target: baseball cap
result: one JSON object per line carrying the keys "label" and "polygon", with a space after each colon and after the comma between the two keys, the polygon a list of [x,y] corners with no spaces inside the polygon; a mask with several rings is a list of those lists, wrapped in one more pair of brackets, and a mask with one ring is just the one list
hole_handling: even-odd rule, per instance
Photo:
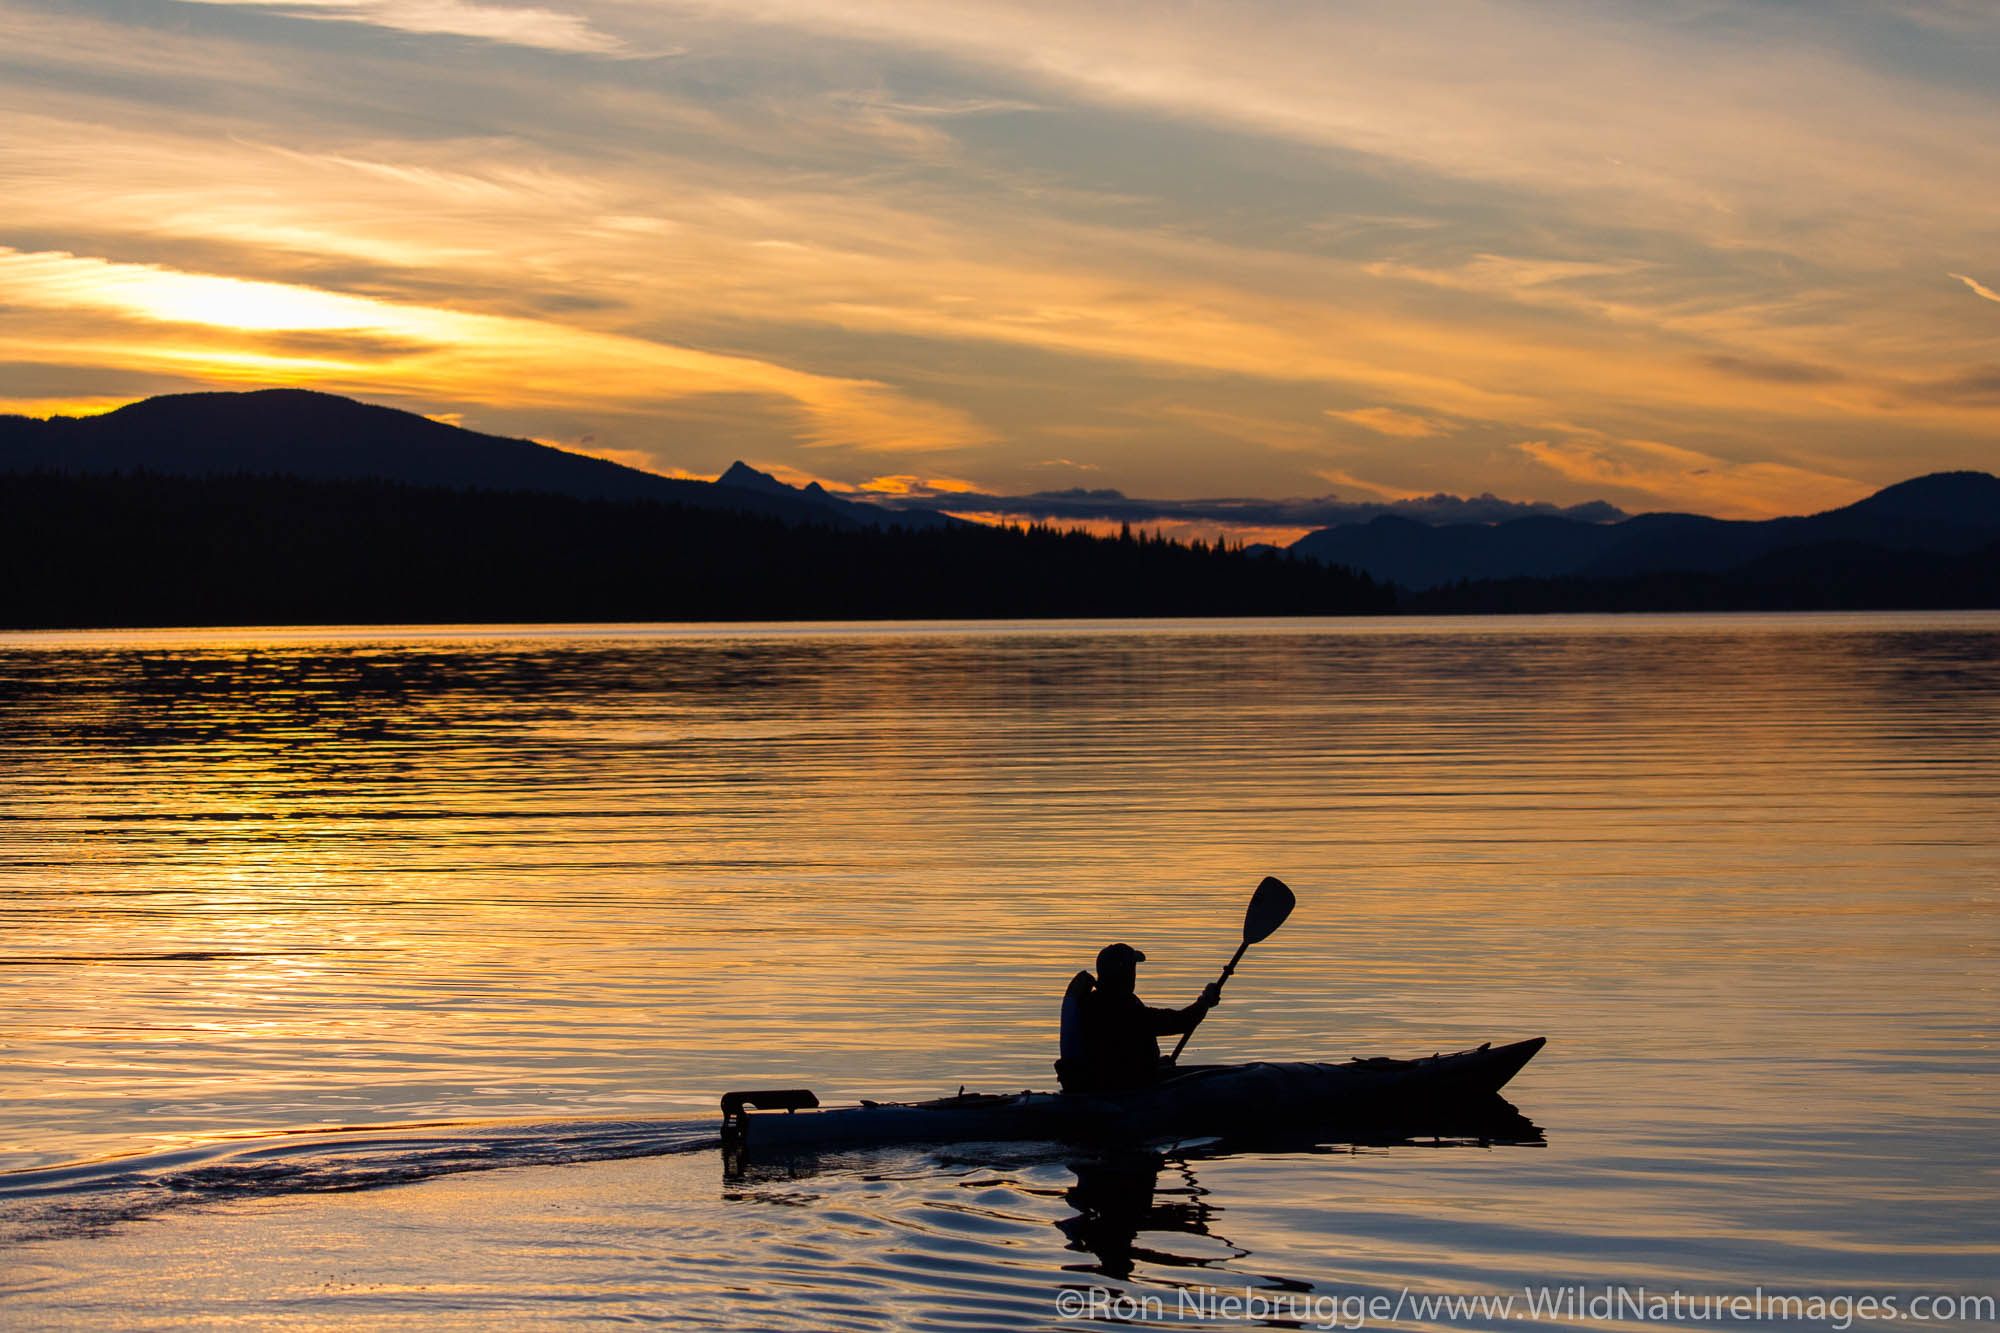
{"label": "baseball cap", "polygon": [[1097,965],[1100,972],[1108,966],[1115,966],[1122,962],[1135,964],[1146,960],[1146,954],[1121,942],[1106,946],[1097,954]]}

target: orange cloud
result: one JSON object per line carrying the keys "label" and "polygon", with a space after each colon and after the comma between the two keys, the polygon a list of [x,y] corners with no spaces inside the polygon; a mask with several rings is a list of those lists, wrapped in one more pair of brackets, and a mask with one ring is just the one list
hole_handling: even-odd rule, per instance
{"label": "orange cloud", "polygon": [[913,474],[900,474],[872,478],[861,483],[857,489],[864,492],[893,495],[970,493],[983,489],[976,484],[948,477],[926,477]]}
{"label": "orange cloud", "polygon": [[1775,462],[1733,462],[1689,449],[1646,440],[1598,438],[1563,441],[1523,441],[1514,447],[1522,455],[1570,480],[1649,496],[1672,508],[1708,513],[1721,517],[1766,518],[1821,511],[1851,503],[1869,494],[1875,487],[1846,477]]}
{"label": "orange cloud", "polygon": [[7,355],[26,361],[86,361],[129,368],[162,369],[216,382],[306,384],[352,392],[416,394],[505,405],[641,404],[708,393],[754,393],[790,400],[800,415],[799,437],[803,444],[890,451],[951,449],[982,439],[985,433],[956,410],[906,397],[877,382],[821,376],[753,358],[717,354],[542,320],[472,313],[264,281],[245,280],[52,252],[27,253],[0,247],[0,300],[19,306],[109,316],[92,335],[65,339],[44,334],[0,342]]}
{"label": "orange cloud", "polygon": [[1952,273],[1948,275],[1963,283],[1976,294],[1987,300],[2000,302],[2000,292],[1997,292],[1971,277],[1962,274]]}
{"label": "orange cloud", "polygon": [[[1313,460],[1415,441],[1437,485],[1503,486],[1529,454],[1494,457],[1487,428],[1549,440],[1588,479],[1578,440],[1611,451],[1627,479],[1698,495],[1692,472],[1609,441],[1691,438],[1739,458],[1786,439],[1836,441],[1877,478],[1916,451],[1933,464],[1984,465],[1995,407],[1989,367],[1965,363],[1991,323],[1948,284],[1907,281],[1908,253],[1981,254],[1996,209],[1961,183],[1991,177],[2000,153],[1980,99],[1852,44],[1762,39],[1844,21],[1770,9],[1733,37],[1624,10],[1580,26],[1541,24],[1494,6],[1466,10],[1456,43],[1389,7],[1155,11],[1039,0],[775,0],[696,8],[545,0],[207,0],[259,12],[253,24],[213,7],[191,28],[119,20],[120,6],[12,6],[9,52],[36,76],[0,89],[9,226],[130,264],[62,254],[38,270],[0,252],[0,351],[16,363],[159,372],[216,384],[290,383],[488,410],[598,407],[629,420],[675,399],[731,442],[763,429],[809,447],[868,451],[987,450],[950,466],[1016,477],[1073,440],[1122,484],[1169,490],[1197,449],[1226,456],[1251,490],[1292,486]],[[1036,107],[1055,138],[1102,115],[1147,116],[1164,144],[1194,120],[1272,139],[1330,145],[1410,170],[1370,174],[1367,213],[1344,211],[1340,153],[1313,183],[1235,163],[1251,195],[1198,188],[1214,162],[1197,141],[1166,190],[1079,141],[1041,158],[1031,133],[1000,155],[968,125]],[[730,98],[615,59],[697,34],[750,57]],[[355,29],[333,45],[305,17],[579,56],[461,61],[433,89],[411,69],[454,44]],[[878,62],[889,50],[911,71],[945,51],[982,69],[963,97],[942,77],[920,97]],[[807,78],[784,64],[811,29],[838,31]],[[813,369],[883,365],[894,384]],[[1982,302],[1995,289],[1953,273]]]}
{"label": "orange cloud", "polygon": [[1404,438],[1429,438],[1448,433],[1450,428],[1440,421],[1386,407],[1375,407],[1348,411],[1326,410],[1325,415],[1380,434]]}
{"label": "orange cloud", "polygon": [[[1144,373],[1156,366],[1277,383],[1326,384],[1411,405],[1405,423],[1378,414],[1345,422],[1378,433],[1435,412],[1543,430],[1558,416],[1591,416],[1604,428],[1663,434],[1693,414],[1825,420],[1841,415],[1923,417],[1964,429],[1983,408],[1957,400],[1839,386],[1863,342],[1878,378],[1901,361],[1936,379],[1930,346],[1903,347],[1924,324],[1891,317],[1857,343],[1853,326],[1758,306],[1687,312],[1678,290],[1608,296],[1592,285],[1637,272],[1632,262],[1521,260],[1483,254],[1461,268],[1345,264],[1334,258],[1271,254],[1170,234],[1135,234],[1027,213],[970,219],[925,196],[809,194],[761,181],[733,191],[699,164],[671,163],[690,183],[661,208],[658,182],[643,174],[521,163],[487,143],[403,144],[331,154],[92,128],[93,153],[66,152],[82,126],[31,115],[32,128],[0,148],[0,172],[65,182],[60,195],[34,191],[10,204],[17,223],[47,230],[73,224],[77,213],[128,216],[135,191],[155,206],[128,225],[225,245],[245,267],[285,274],[308,256],[348,256],[393,268],[383,286],[455,292],[450,303],[548,326],[531,293],[558,290],[585,313],[560,317],[564,325],[722,311],[756,329],[757,359],[782,366],[788,329],[802,326],[1019,345],[1097,364],[1076,374]],[[826,430],[827,409],[807,414],[811,443],[915,451],[991,442],[969,414],[880,385],[842,395],[846,429]],[[1419,312],[1404,305],[1408,279],[1532,309],[1533,329],[1510,310]],[[1818,383],[1751,382],[1718,368],[1762,359],[1825,363],[1830,377]],[[1124,426],[1035,423],[1035,434],[1139,442],[1153,423]],[[407,360],[381,357],[368,392],[435,392],[435,378],[395,382]],[[1238,437],[1283,452],[1317,447],[1317,436],[1292,423],[1287,444],[1268,431]],[[521,396],[516,385],[458,386],[453,396],[505,407]],[[329,330],[275,329],[290,340],[331,337]],[[241,379],[283,372],[233,360]],[[375,332],[373,351],[395,352],[395,340]],[[1569,325],[1550,324],[1544,310],[1568,311]],[[1794,346],[1812,335],[1832,340],[1832,347]]]}

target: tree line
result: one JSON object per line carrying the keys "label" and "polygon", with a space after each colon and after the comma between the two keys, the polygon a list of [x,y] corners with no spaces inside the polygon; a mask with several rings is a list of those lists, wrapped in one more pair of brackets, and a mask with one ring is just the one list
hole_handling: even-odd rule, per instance
{"label": "tree line", "polygon": [[0,476],[0,554],[10,575],[0,589],[0,624],[14,628],[259,624],[564,622],[1364,614],[1392,611],[1393,593],[1362,575],[1278,554],[1130,534],[1110,539],[1046,526],[846,529],[649,501],[584,500],[540,493],[453,490],[394,483],[249,475],[217,477],[33,472]]}

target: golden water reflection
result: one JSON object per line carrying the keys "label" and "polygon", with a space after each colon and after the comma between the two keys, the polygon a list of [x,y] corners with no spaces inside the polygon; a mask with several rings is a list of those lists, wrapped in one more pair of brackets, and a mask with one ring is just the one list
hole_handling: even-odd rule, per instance
{"label": "golden water reflection", "polygon": [[1927,1114],[1957,1124],[1992,1120],[1997,858],[1989,826],[2000,756],[2000,625],[1990,616],[796,629],[185,633],[0,638],[0,909],[13,1012],[0,1097],[0,1161],[22,1164],[219,1132],[377,1118],[707,1112],[724,1086],[796,1082],[830,1099],[1048,1085],[1055,996],[1107,939],[1142,944],[1146,995],[1181,1002],[1227,958],[1243,899],[1262,873],[1283,874],[1302,899],[1284,933],[1253,950],[1195,1049],[1203,1059],[1407,1053],[1548,1033],[1554,1043],[1520,1088],[1538,1115],[1747,1128],[1904,1115],[1918,1087]]}

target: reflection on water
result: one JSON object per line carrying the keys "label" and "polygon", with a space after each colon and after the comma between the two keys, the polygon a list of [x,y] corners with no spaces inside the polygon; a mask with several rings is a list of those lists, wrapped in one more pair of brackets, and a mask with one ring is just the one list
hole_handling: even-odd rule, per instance
{"label": "reflection on water", "polygon": [[[1021,1195],[1064,1205],[1053,1221],[1067,1251],[1085,1257],[1062,1263],[1063,1272],[1095,1275],[1131,1286],[1184,1286],[1177,1269],[1219,1270],[1253,1256],[1210,1225],[1227,1209],[1196,1178],[1200,1164],[1252,1155],[1281,1163],[1286,1157],[1532,1148],[1546,1145],[1544,1131],[1504,1098],[1490,1095],[1446,1112],[1407,1117],[1401,1129],[1384,1128],[1364,1139],[1333,1139],[1298,1133],[1258,1140],[1206,1138],[1155,1149],[1141,1146],[974,1143],[935,1149],[755,1149],[733,1144],[723,1147],[724,1200],[734,1203],[812,1206],[861,1178],[907,1170],[912,1155],[927,1155],[933,1167],[959,1162],[979,1166],[988,1208],[968,1203],[963,1211],[999,1219],[1018,1216]],[[1059,1168],[1069,1179],[1061,1187],[1027,1179],[1026,1168]],[[1267,1272],[1256,1280],[1308,1290],[1311,1282],[1272,1278]],[[992,1172],[1003,1165],[1014,1172],[1001,1193]]]}
{"label": "reflection on water", "polygon": [[[1172,1155],[1140,1149],[1064,1159],[1075,1180],[1060,1196],[1072,1213],[1056,1221],[1069,1249],[1089,1258],[1064,1265],[1065,1270],[1129,1283],[1146,1278],[1139,1270],[1218,1269],[1253,1256],[1214,1228],[1220,1214],[1226,1211],[1198,1181],[1197,1167],[1203,1158],[1229,1155],[1229,1147],[1217,1145],[1192,1154],[1181,1148]],[[1394,1148],[1465,1149],[1538,1146],[1545,1141],[1539,1128],[1497,1098],[1493,1110],[1485,1116],[1420,1137],[1372,1140],[1344,1145],[1337,1150],[1350,1154]],[[1310,1291],[1311,1281],[1258,1275],[1263,1284]],[[1300,1144],[1291,1151],[1324,1153],[1336,1150],[1328,1146]],[[1217,1275],[1208,1271],[1201,1280],[1213,1284]],[[1156,1284],[1171,1287],[1181,1283],[1169,1278]]]}
{"label": "reflection on water", "polygon": [[[1042,1162],[990,1197],[1027,1222],[970,1221],[948,1159],[917,1156],[894,1184],[860,1169],[793,1182],[805,1206],[746,1210],[686,1164],[647,1167],[668,1197],[627,1196],[547,1260],[646,1285],[611,1256],[667,1220],[698,1239],[650,1291],[698,1324],[752,1308],[697,1274],[761,1271],[791,1246],[819,1317],[837,1313],[841,1256],[911,1245],[944,1276],[993,1281],[1007,1319],[1045,1323],[1062,1274],[1167,1282],[1170,1256],[1243,1264],[1318,1288],[1505,1283],[1533,1275],[1962,1284],[1993,1269],[2000,871],[1991,815],[2000,780],[2000,617],[1976,615],[684,630],[332,631],[0,636],[0,974],[11,1000],[0,1038],[0,1167],[49,1169],[111,1154],[208,1153],[227,1136],[418,1120],[706,1123],[725,1087],[812,1086],[827,1101],[1050,1086],[1055,1004],[1069,975],[1112,938],[1145,948],[1142,995],[1184,1004],[1229,956],[1246,894],[1266,872],[1288,880],[1301,905],[1282,933],[1252,950],[1188,1058],[1405,1056],[1548,1032],[1556,1041],[1511,1090],[1551,1132],[1546,1150],[1232,1153],[1198,1163],[1202,1195],[1169,1163],[1145,1202]],[[436,1199],[568,1197],[527,1171],[397,1191],[408,1221]],[[172,1224],[294,1268],[225,1216],[203,1211]],[[629,1162],[544,1173],[599,1184],[636,1178]],[[120,1240],[60,1260],[113,1275]],[[322,1199],[297,1227],[349,1214]],[[190,1293],[190,1321],[223,1317]]]}
{"label": "reflection on water", "polygon": [[1212,1254],[1192,1255],[1138,1242],[1141,1233],[1173,1233],[1216,1241],[1230,1260],[1249,1256],[1210,1230],[1216,1208],[1206,1201],[1192,1169],[1184,1162],[1174,1164],[1175,1181],[1163,1191],[1159,1175],[1168,1162],[1158,1156],[1135,1154],[1098,1161],[1071,1162],[1077,1181],[1064,1195],[1064,1202],[1076,1212],[1058,1223],[1072,1250],[1087,1253],[1092,1261],[1065,1267],[1117,1279],[1129,1279],[1139,1262],[1178,1267],[1204,1267],[1214,1262]]}

